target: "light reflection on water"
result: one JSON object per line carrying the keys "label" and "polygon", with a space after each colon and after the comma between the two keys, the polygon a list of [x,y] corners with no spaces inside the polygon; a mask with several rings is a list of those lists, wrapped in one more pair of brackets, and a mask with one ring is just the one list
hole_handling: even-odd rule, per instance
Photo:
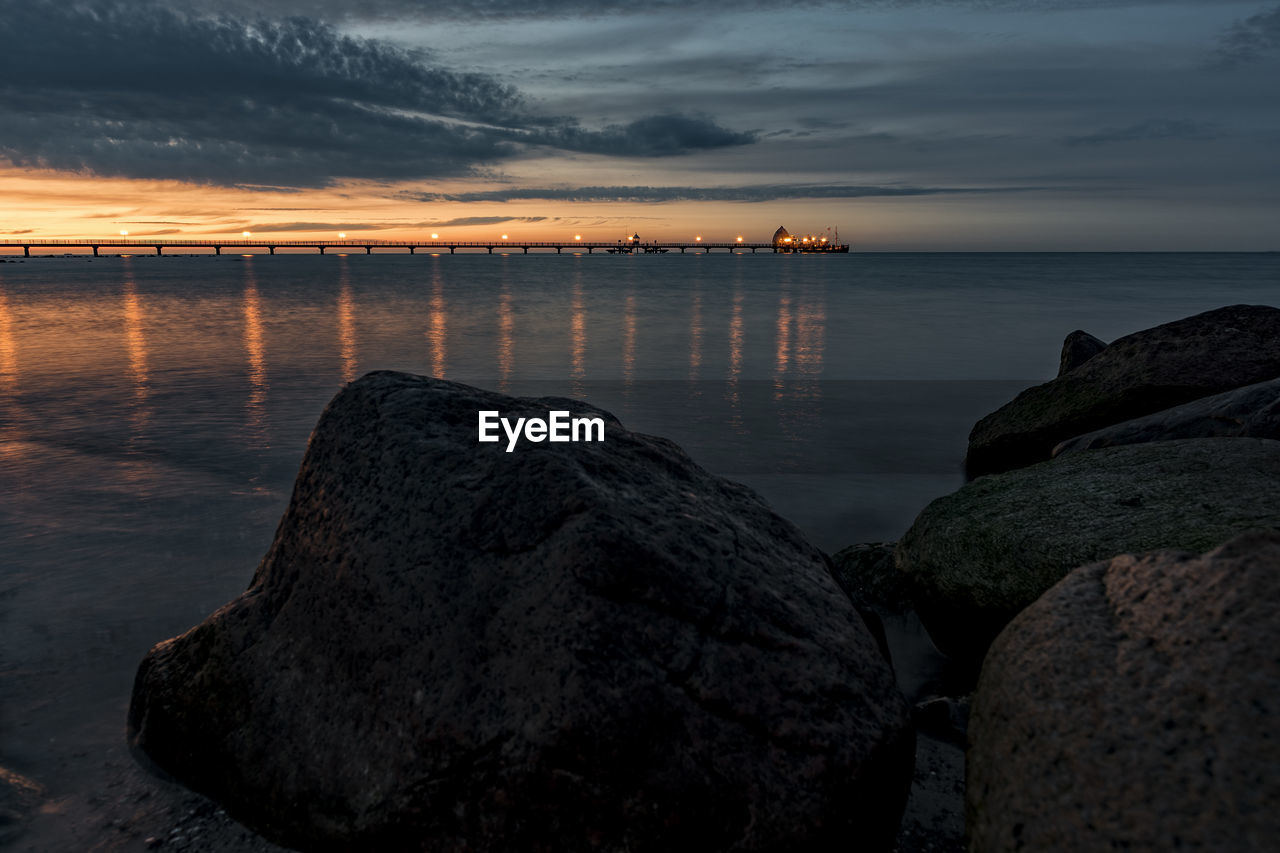
{"label": "light reflection on water", "polygon": [[355,311],[347,257],[343,256],[340,260],[339,294],[337,307],[338,319],[338,335],[342,368],[341,375],[344,383],[352,381],[357,377],[357,361],[356,338],[354,321]]}
{"label": "light reflection on water", "polygon": [[695,382],[700,378],[699,371],[702,361],[703,328],[702,311],[702,295],[699,287],[695,282],[692,293],[690,328],[689,361],[689,372],[688,377],[691,382]]}
{"label": "light reflection on water", "polygon": [[430,307],[430,324],[428,335],[431,353],[431,375],[441,378],[447,378],[448,372],[446,367],[447,345],[447,306],[444,294],[444,277],[440,267],[441,257],[432,256],[432,293]]}
{"label": "light reflection on water", "polygon": [[583,381],[587,375],[586,355],[587,337],[587,322],[583,299],[583,286],[581,270],[576,268],[573,275],[572,290],[571,319],[572,362],[571,367],[571,393],[577,398],[585,395]]}
{"label": "light reflection on water", "polygon": [[636,299],[634,294],[629,288],[625,296],[624,307],[622,352],[622,373],[625,385],[628,391],[635,377],[636,365],[635,361],[637,325],[636,316]]}
{"label": "light reflection on water", "polygon": [[786,388],[784,382],[789,367],[791,355],[791,337],[792,327],[791,298],[788,284],[781,281],[779,289],[776,329],[776,341],[775,346],[776,360],[774,384],[779,399]]}
{"label": "light reflection on water", "polygon": [[133,384],[133,410],[131,416],[132,440],[135,444],[143,440],[150,418],[148,356],[144,327],[145,317],[141,299],[137,293],[129,258],[126,262],[123,283],[124,298],[123,313],[125,323],[124,330],[128,353],[129,371]]}
{"label": "light reflection on water", "polygon": [[[11,399],[17,391],[19,370],[13,318],[9,305],[9,299],[2,279],[0,279],[0,394]],[[11,404],[0,417],[0,459],[18,455],[21,451],[23,439],[23,418],[19,407]]]}
{"label": "light reflection on water", "polygon": [[511,377],[514,369],[514,357],[515,319],[512,306],[511,281],[504,276],[501,285],[498,307],[498,351],[497,355],[499,380],[497,389],[505,394],[509,389]]}
{"label": "light reflection on water", "polygon": [[259,294],[252,259],[244,263],[244,288],[243,297],[244,327],[244,343],[249,369],[248,373],[250,392],[245,406],[250,447],[258,449],[270,446],[267,431],[267,410],[268,378],[263,336],[263,325]]}
{"label": "light reflection on water", "polygon": [[573,394],[612,411],[630,428],[672,437],[703,466],[752,485],[823,548],[898,536],[925,502],[958,486],[965,438],[971,423],[1035,378],[1053,375],[1063,334],[1081,327],[1105,339],[1231,302],[1274,303],[1280,290],[1280,259],[1275,256],[698,256],[259,257],[44,260],[0,268],[0,547],[0,757],[56,782],[69,731],[90,726],[103,740],[117,739],[134,667],[150,644],[186,629],[244,588],[284,508],[312,424],[340,385],[371,369],[409,370],[529,394]]}
{"label": "light reflection on water", "polygon": [[729,429],[740,435],[743,427],[741,407],[741,392],[739,386],[742,371],[744,342],[743,317],[743,293],[741,275],[734,279],[732,298],[732,306],[728,330],[728,360],[725,395],[729,408],[726,422]]}

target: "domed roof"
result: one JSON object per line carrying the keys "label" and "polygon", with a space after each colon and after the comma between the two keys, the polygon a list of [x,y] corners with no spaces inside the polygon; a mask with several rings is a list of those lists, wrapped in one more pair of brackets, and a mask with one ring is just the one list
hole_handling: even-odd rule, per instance
{"label": "domed roof", "polygon": [[775,232],[771,241],[775,244],[783,242],[792,236],[784,227],[780,226]]}

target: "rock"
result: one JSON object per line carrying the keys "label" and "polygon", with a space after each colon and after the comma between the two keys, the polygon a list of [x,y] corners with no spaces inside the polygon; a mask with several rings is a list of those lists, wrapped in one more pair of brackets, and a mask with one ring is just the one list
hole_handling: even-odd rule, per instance
{"label": "rock", "polygon": [[962,747],[966,746],[966,737],[970,705],[970,696],[957,697],[935,696],[916,703],[913,709],[913,719],[918,731],[940,740],[950,741]]}
{"label": "rock", "polygon": [[1104,341],[1082,330],[1075,330],[1067,335],[1064,341],[1060,358],[1058,377],[1069,372],[1087,361],[1105,349],[1107,345]]}
{"label": "rock", "polygon": [[832,556],[833,574],[838,584],[855,603],[883,614],[901,614],[910,608],[910,589],[906,577],[896,570],[893,556],[895,543],[863,543],[850,546]]}
{"label": "rock", "polygon": [[938,648],[954,659],[970,663],[974,675],[989,644],[1009,620],[1075,567],[1121,553],[1167,548],[1203,551],[1253,527],[1280,526],[1280,441],[1242,438],[1210,438],[1131,445],[1063,456],[1031,467],[978,479],[927,506],[897,545],[897,566],[910,576],[916,609]]}
{"label": "rock", "polygon": [[1025,390],[1005,406],[981,419],[971,431],[965,465],[968,478],[1014,469],[1048,459],[1054,446],[1069,438],[1235,388],[1280,377],[1280,308],[1238,305],[1219,309],[1122,337],[1075,369],[1049,382]]}
{"label": "rock", "polygon": [[1246,437],[1280,439],[1280,378],[1193,401],[1176,407],[1089,433],[1061,443],[1054,448],[1053,456],[1107,447],[1155,441],[1205,437]]}
{"label": "rock", "polygon": [[1174,552],[1122,556],[1075,570],[1014,620],[995,642],[984,665],[971,716],[966,805],[970,850],[1271,850],[1280,836],[1280,737],[1280,706],[1278,702],[1280,626],[1280,531],[1246,534],[1201,557]]}
{"label": "rock", "polygon": [[[828,572],[825,557],[750,490],[704,472],[670,441],[626,431],[610,414],[558,398],[516,399],[440,380],[383,372],[353,382],[331,402],[314,430],[286,514],[247,591],[187,633],[154,647],[139,667],[129,718],[131,743],[163,770],[221,802],[231,814],[274,840],[304,849],[453,850],[829,850],[891,844],[911,779],[913,743],[908,707],[865,624]],[[477,444],[477,411],[545,418],[552,408],[607,419],[603,443]]]}
{"label": "rock", "polygon": [[23,834],[30,816],[46,798],[46,791],[38,783],[0,766],[0,844],[8,844]]}

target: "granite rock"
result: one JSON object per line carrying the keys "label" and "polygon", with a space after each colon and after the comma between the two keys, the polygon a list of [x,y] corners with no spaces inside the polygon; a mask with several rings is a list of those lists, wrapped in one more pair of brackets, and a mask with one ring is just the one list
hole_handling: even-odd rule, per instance
{"label": "granite rock", "polygon": [[1058,377],[1078,367],[1105,349],[1107,345],[1104,341],[1082,330],[1075,330],[1067,335],[1064,341],[1060,357]]}
{"label": "granite rock", "polygon": [[1280,378],[1193,401],[1176,407],[1079,436],[1061,443],[1054,448],[1053,456],[1107,447],[1155,441],[1205,437],[1254,437],[1280,440]]}
{"label": "granite rock", "polygon": [[910,577],[916,609],[939,650],[976,670],[991,641],[1011,619],[1074,568],[1117,554],[1167,548],[1203,551],[1251,528],[1280,526],[1280,441],[1243,438],[1209,438],[1130,445],[1064,456],[1031,467],[978,479],[927,506],[901,540],[895,553],[898,567]]}
{"label": "granite rock", "polygon": [[[129,718],[130,739],[139,753],[268,837],[298,848],[460,851],[830,850],[890,845],[912,775],[913,738],[908,707],[864,622],[828,572],[826,558],[749,489],[704,472],[670,441],[627,431],[610,415],[575,401],[508,397],[440,380],[382,371],[350,384],[329,405],[312,434],[289,506],[248,590],[195,628],[152,649],[139,667]],[[506,417],[544,417],[555,408],[606,419],[603,443],[477,444],[477,410],[498,410]]]}
{"label": "granite rock", "polygon": [[1010,624],[991,647],[972,706],[965,791],[970,851],[1216,850],[1241,851],[1273,849],[1280,836],[1280,747],[1279,658],[1280,636],[1280,531],[1248,533],[1202,556],[1176,552],[1121,556],[1074,570]]}
{"label": "granite rock", "polygon": [[895,543],[860,543],[843,549],[832,556],[833,574],[840,586],[858,606],[869,608],[881,614],[899,614],[911,608],[910,589],[906,577],[895,568],[894,557]]}
{"label": "granite rock", "polygon": [[31,815],[47,798],[46,790],[41,785],[26,777],[0,766],[0,844],[9,844],[21,836]]}
{"label": "granite rock", "polygon": [[1078,367],[1046,383],[1026,389],[1012,401],[979,421],[971,431],[965,465],[968,478],[1024,467],[1049,458],[1054,447],[1069,438],[1232,389],[1280,377],[1280,308],[1235,304],[1122,337]]}

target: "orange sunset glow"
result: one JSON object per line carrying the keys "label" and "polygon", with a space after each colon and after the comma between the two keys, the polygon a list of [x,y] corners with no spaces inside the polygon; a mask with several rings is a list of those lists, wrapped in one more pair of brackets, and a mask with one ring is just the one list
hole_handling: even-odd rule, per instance
{"label": "orange sunset glow", "polygon": [[[486,241],[507,234],[510,241],[613,242],[639,232],[643,240],[730,242],[765,242],[780,224],[798,232],[819,232],[833,225],[855,251],[991,249],[1038,250],[1068,241],[1068,247],[1118,247],[1124,240],[1159,249],[1166,220],[1143,214],[1144,199],[1113,202],[1105,219],[1087,220],[1094,201],[1069,193],[1022,198],[1016,210],[988,196],[953,195],[922,201],[918,198],[802,199],[757,203],[726,201],[674,201],[659,203],[625,200],[584,202],[537,199],[502,201],[419,201],[411,197],[426,192],[443,195],[477,189],[475,181],[381,183],[349,180],[318,188],[251,188],[195,184],[181,181],[102,177],[78,173],[0,167],[0,243],[44,238],[127,239],[241,239],[247,230],[253,239],[322,240]],[[1202,222],[1226,224],[1241,213],[1238,208],[1210,205],[1201,210]],[[1240,241],[1265,239],[1267,220],[1255,220],[1233,233]],[[1104,232],[1107,221],[1126,219],[1126,230]],[[22,252],[21,248],[0,245],[0,256]]]}
{"label": "orange sunset glow", "polygon": [[[405,200],[404,195],[424,192],[422,185],[346,182],[323,188],[294,189],[205,186],[178,181],[98,177],[45,170],[0,169],[0,241],[36,242],[40,239],[241,239],[320,240],[429,240],[480,241],[506,238],[512,241],[556,241],[613,242],[638,233],[645,239],[693,241],[698,234],[708,242],[765,241],[783,219],[809,229],[842,226],[853,220],[848,202],[826,200],[797,204],[744,205],[731,202],[673,202],[658,204],[623,201],[590,203],[537,199],[502,202],[426,202]],[[463,182],[436,183],[429,190],[438,193],[468,188]],[[912,214],[905,210],[877,210],[877,216],[904,220]],[[885,227],[883,220],[871,230],[881,232]],[[0,245],[0,254],[14,251]]]}

